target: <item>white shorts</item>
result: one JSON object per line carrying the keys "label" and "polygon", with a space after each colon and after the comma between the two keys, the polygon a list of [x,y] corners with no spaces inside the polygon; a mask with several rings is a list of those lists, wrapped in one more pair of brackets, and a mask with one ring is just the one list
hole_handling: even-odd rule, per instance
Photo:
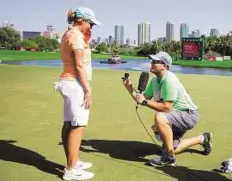
{"label": "white shorts", "polygon": [[84,126],[88,125],[89,115],[89,109],[85,109],[85,106],[83,105],[84,101],[84,92],[82,87],[78,81],[70,80],[59,80],[59,82],[55,85],[55,89],[61,94],[64,100],[64,121],[71,121],[71,125],[74,126]]}

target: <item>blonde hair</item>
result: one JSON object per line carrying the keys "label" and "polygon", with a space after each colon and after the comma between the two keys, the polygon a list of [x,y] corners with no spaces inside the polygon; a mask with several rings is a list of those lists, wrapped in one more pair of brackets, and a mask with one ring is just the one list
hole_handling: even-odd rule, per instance
{"label": "blonde hair", "polygon": [[67,20],[69,24],[74,24],[74,23],[82,20],[84,18],[78,17],[77,18],[76,12],[71,9],[68,11]]}
{"label": "blonde hair", "polygon": [[69,24],[73,24],[75,21],[76,17],[76,13],[71,9],[68,11],[67,20]]}

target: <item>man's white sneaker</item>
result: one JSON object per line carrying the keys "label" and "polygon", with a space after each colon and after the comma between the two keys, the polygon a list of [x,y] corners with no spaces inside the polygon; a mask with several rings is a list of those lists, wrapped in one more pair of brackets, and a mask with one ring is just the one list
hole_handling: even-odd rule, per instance
{"label": "man's white sneaker", "polygon": [[63,178],[65,180],[86,180],[90,179],[94,177],[94,174],[92,172],[88,172],[81,169],[77,170],[79,169],[74,168],[70,170],[69,170],[66,168],[65,167]]}
{"label": "man's white sneaker", "polygon": [[80,169],[87,169],[92,167],[93,165],[93,164],[89,162],[85,162],[78,160],[77,162],[77,166],[76,164],[75,168]]}

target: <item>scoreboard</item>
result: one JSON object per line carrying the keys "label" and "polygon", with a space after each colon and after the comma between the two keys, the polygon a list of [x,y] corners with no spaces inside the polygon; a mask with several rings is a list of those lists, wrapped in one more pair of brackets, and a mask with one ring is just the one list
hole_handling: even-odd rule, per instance
{"label": "scoreboard", "polygon": [[204,56],[204,38],[202,37],[200,38],[182,38],[182,59],[197,60],[203,60]]}

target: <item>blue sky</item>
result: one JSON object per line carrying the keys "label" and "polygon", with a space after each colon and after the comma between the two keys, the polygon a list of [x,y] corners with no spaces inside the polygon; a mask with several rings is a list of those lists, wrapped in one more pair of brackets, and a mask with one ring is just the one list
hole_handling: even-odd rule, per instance
{"label": "blue sky", "polygon": [[151,24],[151,35],[152,39],[165,36],[165,25],[168,20],[175,24],[175,38],[179,40],[179,31],[180,21],[188,24],[191,30],[200,29],[201,33],[208,34],[211,28],[218,28],[221,33],[225,34],[232,30],[232,25],[231,21],[232,13],[232,0],[226,0],[215,1],[211,0],[193,0],[189,1],[185,0],[134,0],[118,0],[114,1],[110,0],[34,0],[21,0],[16,2],[16,0],[0,0],[0,22],[7,20],[14,24],[16,28],[20,30],[37,31],[45,31],[47,23],[55,26],[58,31],[63,32],[67,29],[66,15],[69,8],[75,9],[76,7],[85,6],[93,9],[97,17],[104,25],[93,28],[93,38],[99,37],[107,37],[110,35],[114,35],[114,26],[121,23],[124,25],[125,33],[125,38],[132,37],[137,40],[137,24],[141,21],[148,20]]}

